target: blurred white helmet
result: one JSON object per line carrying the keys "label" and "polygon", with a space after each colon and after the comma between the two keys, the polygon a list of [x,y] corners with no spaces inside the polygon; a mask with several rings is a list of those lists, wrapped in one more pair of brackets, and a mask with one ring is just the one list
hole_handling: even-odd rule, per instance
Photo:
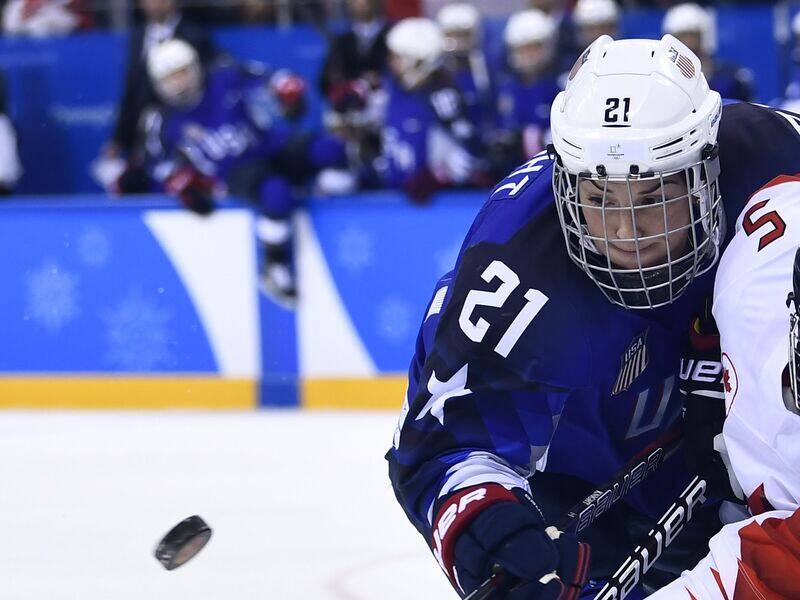
{"label": "blurred white helmet", "polygon": [[403,85],[409,89],[413,89],[423,82],[440,66],[444,47],[443,35],[438,25],[433,20],[425,18],[408,18],[399,22],[392,28],[387,37],[387,44],[389,51],[395,56],[393,69]]}
{"label": "blurred white helmet", "polygon": [[578,0],[572,15],[574,22],[580,27],[585,27],[608,23],[616,23],[619,16],[619,8],[614,0]]}
{"label": "blurred white helmet", "polygon": [[602,36],[583,53],[570,74],[566,89],[558,95],[551,108],[551,125],[555,157],[553,180],[556,202],[570,257],[595,282],[610,301],[628,308],[652,308],[671,303],[698,276],[715,265],[724,233],[724,217],[718,185],[719,168],[717,138],[722,111],[721,95],[710,90],[696,55],[672,35],[666,35],[660,40],[620,40]]}
{"label": "blurred white helmet", "polygon": [[147,69],[155,90],[159,97],[166,103],[173,106],[191,106],[197,102],[202,92],[202,72],[198,54],[192,46],[183,40],[171,39],[154,46],[149,52],[147,58]]}
{"label": "blurred white helmet", "polygon": [[[531,9],[513,13],[505,26],[504,38],[511,66],[522,74],[535,72],[550,61],[556,29],[554,20],[548,14],[536,9]],[[541,51],[533,52],[529,49],[535,45],[541,46]]]}
{"label": "blurred white helmet", "polygon": [[713,16],[705,9],[697,4],[689,2],[676,5],[669,9],[665,15],[662,25],[663,33],[679,37],[683,34],[696,32],[700,34],[702,52],[713,55],[716,45]]}
{"label": "blurred white helmet", "polygon": [[796,37],[800,37],[800,11],[794,17],[791,24],[792,32]]}
{"label": "blurred white helmet", "polygon": [[467,53],[476,47],[479,42],[481,23],[480,13],[473,5],[462,2],[445,5],[437,14],[437,21],[444,35],[444,48],[446,52],[461,53]]}

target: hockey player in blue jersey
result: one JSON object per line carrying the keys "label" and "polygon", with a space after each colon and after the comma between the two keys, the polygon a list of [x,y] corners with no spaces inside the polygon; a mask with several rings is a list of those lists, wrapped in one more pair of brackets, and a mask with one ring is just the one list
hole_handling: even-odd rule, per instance
{"label": "hockey player in blue jersey", "polygon": [[148,69],[156,90],[166,108],[151,118],[147,141],[148,154],[152,157],[154,176],[168,192],[178,197],[189,209],[202,214],[211,213],[217,200],[230,194],[252,201],[259,208],[258,234],[265,247],[266,259],[262,280],[268,291],[282,302],[292,303],[296,293],[290,262],[291,227],[289,218],[294,204],[290,166],[301,164],[309,174],[318,168],[344,162],[342,145],[328,138],[305,140],[299,147],[292,123],[299,115],[292,112],[298,101],[287,87],[297,92],[297,85],[287,85],[285,73],[277,73],[282,82],[272,81],[268,73],[251,71],[232,63],[220,65],[204,73],[193,47],[179,40],[169,40],[152,49],[148,56]]}
{"label": "hockey player in blue jersey", "polygon": [[480,184],[485,181],[483,165],[477,157],[481,148],[477,129],[466,116],[462,96],[442,67],[444,40],[440,29],[434,21],[422,18],[409,18],[398,23],[389,33],[387,41],[390,52],[389,62],[391,74],[385,82],[386,101],[382,135],[382,155],[375,163],[378,178],[384,187],[403,189],[414,201],[424,201],[439,188]]}
{"label": "hockey player in blue jersey", "polygon": [[[726,103],[706,85],[699,59],[682,43],[668,34],[659,41],[598,39],[579,59],[552,110],[553,147],[522,165],[496,186],[468,232],[453,271],[439,280],[426,311],[409,371],[408,392],[387,460],[396,497],[462,598],[477,588],[498,566],[512,576],[513,589],[498,590],[493,600],[577,599],[588,579],[609,577],[642,534],[681,491],[690,477],[677,455],[640,482],[577,538],[547,526],[634,456],[680,425],[679,360],[689,326],[712,290],[716,262],[749,195],[777,175],[800,172],[800,118],[747,103]],[[682,532],[673,549],[648,572],[657,588],[702,556],[715,524],[712,518],[701,518]]]}
{"label": "hockey player in blue jersey", "polygon": [[482,28],[480,12],[469,3],[457,2],[443,6],[436,17],[444,37],[444,68],[450,75],[462,96],[464,104],[465,116],[480,131],[484,131],[495,125],[495,99],[494,84],[487,58],[482,46]]}
{"label": "hockey player in blue jersey", "polygon": [[663,32],[674,35],[689,47],[700,59],[710,87],[724,98],[748,101],[753,100],[753,76],[750,70],[718,59],[714,54],[716,43],[715,39],[713,17],[707,10],[695,3],[689,2],[673,6],[667,11],[662,26]]}
{"label": "hockey player in blue jersey", "polygon": [[558,82],[558,68],[554,63],[555,25],[551,17],[536,9],[531,9],[512,14],[508,21],[504,33],[508,64],[511,70],[499,85],[498,98],[499,130],[505,134],[499,138],[501,142],[511,147],[512,164],[517,164],[522,160],[529,159],[544,149],[549,140],[550,118],[550,106],[560,90]]}

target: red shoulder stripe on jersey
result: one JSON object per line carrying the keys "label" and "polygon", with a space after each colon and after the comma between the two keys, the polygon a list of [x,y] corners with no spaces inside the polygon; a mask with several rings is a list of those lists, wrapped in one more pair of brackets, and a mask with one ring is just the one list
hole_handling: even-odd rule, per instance
{"label": "red shoulder stripe on jersey", "polygon": [[771,187],[774,187],[781,184],[789,182],[800,182],[800,173],[795,173],[797,174],[791,175],[782,174],[775,177],[764,185],[752,193],[748,201],[754,196],[759,193]]}
{"label": "red shoulder stripe on jersey", "polygon": [[685,588],[691,600],[697,600],[695,596],[694,596],[688,588]]}

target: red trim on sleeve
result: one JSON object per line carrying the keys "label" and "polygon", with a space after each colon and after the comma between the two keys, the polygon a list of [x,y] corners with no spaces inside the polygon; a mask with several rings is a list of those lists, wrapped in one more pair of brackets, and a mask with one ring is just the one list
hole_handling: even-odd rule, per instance
{"label": "red trim on sleeve", "polygon": [[431,544],[432,550],[440,565],[453,584],[457,583],[453,569],[455,543],[460,534],[479,513],[490,506],[499,502],[520,502],[514,493],[499,484],[487,484],[468,488],[459,491],[449,498],[440,509],[434,521]]}

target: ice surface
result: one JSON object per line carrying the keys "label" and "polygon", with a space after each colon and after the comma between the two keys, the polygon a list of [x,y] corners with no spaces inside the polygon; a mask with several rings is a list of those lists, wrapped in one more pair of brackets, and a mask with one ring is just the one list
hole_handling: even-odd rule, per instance
{"label": "ice surface", "polygon": [[[0,598],[7,600],[248,600],[445,600],[456,597],[392,495],[383,454],[391,442],[396,415],[381,413],[311,413],[295,411],[268,411],[256,413],[0,413]],[[151,554],[158,539],[177,522],[194,513],[203,516],[215,531],[210,543],[196,558],[176,571],[166,572]]]}

